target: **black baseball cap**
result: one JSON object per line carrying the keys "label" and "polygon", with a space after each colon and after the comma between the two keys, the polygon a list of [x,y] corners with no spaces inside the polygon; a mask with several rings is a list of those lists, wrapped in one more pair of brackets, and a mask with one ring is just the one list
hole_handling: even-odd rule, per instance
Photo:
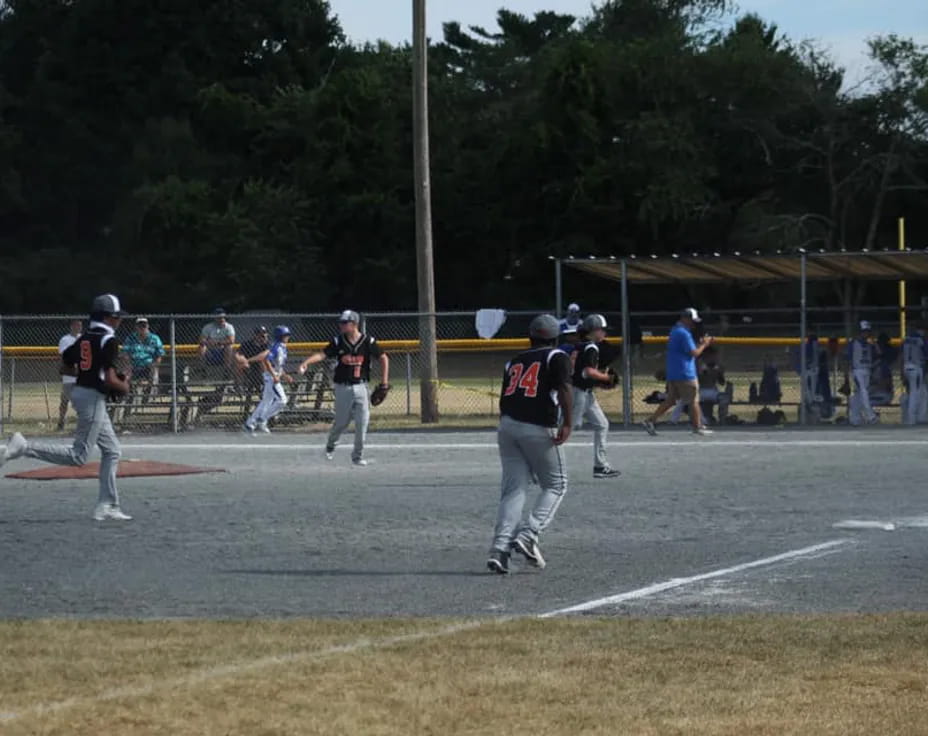
{"label": "black baseball cap", "polygon": [[103,294],[94,298],[91,309],[91,314],[112,317],[124,317],[125,313],[122,309],[119,298],[112,294]]}
{"label": "black baseball cap", "polygon": [[225,317],[226,313],[225,309],[221,307],[216,307],[212,312],[213,317]]}

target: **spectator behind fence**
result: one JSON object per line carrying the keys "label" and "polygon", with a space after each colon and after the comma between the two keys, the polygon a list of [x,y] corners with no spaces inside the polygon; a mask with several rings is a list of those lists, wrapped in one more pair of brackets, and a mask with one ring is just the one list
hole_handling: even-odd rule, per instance
{"label": "spectator behind fence", "polygon": [[213,320],[205,325],[201,330],[199,348],[199,353],[208,367],[228,367],[232,361],[232,351],[235,339],[235,327],[227,321],[225,309],[217,307],[213,312]]}
{"label": "spectator behind fence", "polygon": [[127,338],[122,348],[130,360],[131,367],[132,395],[142,395],[146,400],[159,381],[159,370],[162,359],[165,354],[163,343],[160,337],[151,331],[148,319],[144,317],[138,317],[135,322],[135,332]]}
{"label": "spectator behind fence", "polygon": [[[75,376],[69,375],[62,375],[62,381],[59,411],[59,419],[57,427],[58,431],[64,430],[67,411],[70,403],[73,390],[77,380]],[[81,334],[83,329],[83,325],[81,320],[71,320],[69,327],[69,333],[65,335],[59,340],[58,347],[58,352],[61,356],[71,345],[75,343]]]}
{"label": "spectator behind fence", "polygon": [[255,328],[254,334],[250,339],[243,341],[236,352],[236,364],[241,380],[242,391],[249,403],[253,394],[261,394],[264,388],[263,383],[264,366],[263,362],[269,350],[268,329],[263,325]]}
{"label": "spectator behind fence", "polygon": [[655,424],[661,416],[669,410],[680,400],[689,407],[689,412],[694,434],[708,435],[713,433],[703,426],[702,415],[697,398],[698,388],[696,366],[696,361],[711,344],[711,338],[707,336],[701,337],[698,346],[694,340],[693,331],[701,321],[696,309],[688,308],[681,313],[680,318],[671,331],[668,342],[666,364],[667,396],[652,416],[643,422],[643,427],[652,436],[657,434]]}
{"label": "spectator behind fence", "polygon": [[[724,370],[719,360],[718,350],[714,346],[704,351],[699,361],[698,383],[699,389],[698,395],[704,423],[715,424],[714,408],[717,404],[719,408],[718,423],[724,423],[727,419],[731,396],[732,385],[726,381]],[[685,406],[681,400],[676,403],[671,419],[672,423],[678,422]],[[726,387],[723,392],[719,387]]]}

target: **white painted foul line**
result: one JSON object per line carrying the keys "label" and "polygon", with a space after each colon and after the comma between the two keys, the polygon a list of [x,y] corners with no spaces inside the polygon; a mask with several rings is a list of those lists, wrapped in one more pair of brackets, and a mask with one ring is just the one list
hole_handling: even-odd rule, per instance
{"label": "white painted foul line", "polygon": [[490,621],[481,620],[462,623],[435,630],[428,630],[378,639],[362,639],[346,644],[333,646],[322,649],[270,656],[250,661],[220,665],[195,671],[182,677],[158,681],[147,685],[130,686],[104,691],[89,697],[73,698],[32,706],[17,712],[0,712],[0,723],[18,720],[28,717],[41,717],[79,706],[110,702],[119,700],[146,697],[162,691],[187,688],[203,683],[227,677],[234,677],[281,665],[304,663],[323,658],[373,649],[377,649],[443,637],[495,623],[501,623],[511,619],[501,618]]}
{"label": "white painted foul line", "polygon": [[575,605],[541,614],[538,618],[550,618],[575,613],[581,613],[633,600],[649,597],[665,591],[679,588],[700,582],[733,574],[752,569],[774,565],[778,563],[819,556],[836,551],[838,547],[845,545],[850,540],[840,539],[822,543],[722,569],[684,578],[676,578],[623,593],[584,602]]}
{"label": "white painted foul line", "polygon": [[[928,440],[878,440],[870,441],[848,440],[724,440],[702,439],[698,440],[675,440],[609,441],[609,447],[625,448],[652,447],[656,448],[699,447],[704,449],[744,447],[850,447],[854,448],[879,446],[908,447],[928,447]],[[323,447],[322,439],[300,443],[264,443],[252,442],[230,443],[123,443],[122,448],[130,450],[189,450],[198,452],[212,450],[258,451],[295,450],[313,451]],[[388,450],[496,450],[498,445],[494,442],[476,443],[414,443],[387,443],[369,444],[364,448],[369,451]],[[592,442],[568,442],[568,447],[592,447]],[[346,446],[342,450],[351,449]]]}
{"label": "white painted foul line", "polygon": [[915,517],[904,517],[891,520],[860,520],[848,519],[835,522],[831,527],[837,529],[860,530],[873,529],[887,531],[893,531],[904,528],[919,529],[928,528],[928,516],[919,516]]}
{"label": "white painted foul line", "polygon": [[[523,617],[508,616],[460,623],[439,629],[416,632],[377,640],[363,639],[322,649],[272,656],[246,662],[232,663],[202,669],[181,677],[138,686],[129,686],[105,691],[89,697],[67,699],[33,706],[17,712],[0,712],[0,723],[52,714],[75,707],[149,696],[159,692],[186,688],[226,677],[235,677],[276,666],[309,662],[322,658],[430,640],[484,627],[508,622]],[[832,553],[851,540],[838,539],[741,564],[685,578],[677,578],[619,594],[536,615],[535,617],[543,619],[592,610],[617,603],[645,598],[661,592],[748,570],[801,559],[808,559]]]}
{"label": "white painted foul line", "polygon": [[839,529],[856,530],[875,529],[885,531],[892,531],[896,530],[896,524],[892,522],[869,520],[843,520],[833,524],[831,528]]}

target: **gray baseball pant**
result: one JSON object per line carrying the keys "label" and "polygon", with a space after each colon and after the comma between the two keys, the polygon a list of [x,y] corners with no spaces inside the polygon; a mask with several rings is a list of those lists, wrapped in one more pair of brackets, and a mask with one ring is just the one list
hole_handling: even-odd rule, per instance
{"label": "gray baseball pant", "polygon": [[594,468],[608,467],[609,463],[606,454],[606,442],[609,426],[609,422],[596,397],[592,391],[587,391],[574,387],[573,394],[574,430],[580,429],[585,421],[593,427],[594,433]]}
{"label": "gray baseball pant", "polygon": [[353,419],[355,428],[354,443],[352,455],[352,460],[357,461],[362,460],[365,441],[369,423],[370,415],[369,393],[366,383],[358,384],[335,384],[335,418],[328,437],[327,446],[328,451],[334,450],[342,434]]}
{"label": "gray baseball pant", "polygon": [[[492,550],[508,552],[513,541],[520,534],[535,540],[550,525],[567,490],[567,471],[563,448],[554,444],[556,430],[515,420],[507,416],[502,416],[498,431],[498,444],[502,468],[501,496],[492,546]],[[527,490],[534,474],[541,489],[526,522],[522,519]]]}
{"label": "gray baseball pant", "polygon": [[870,369],[853,369],[852,374],[855,390],[849,401],[849,424],[856,426],[875,421],[877,416],[872,406],[869,393],[870,375]]}
{"label": "gray baseball pant", "polygon": [[924,420],[926,411],[925,400],[924,368],[914,364],[905,364],[904,369],[906,384],[907,401],[903,415],[904,424],[913,425]]}
{"label": "gray baseball pant", "polygon": [[74,440],[71,447],[59,444],[29,441],[25,454],[30,457],[54,464],[69,466],[81,466],[86,464],[91,450],[95,444],[101,451],[99,502],[119,506],[116,476],[121,449],[107,410],[105,396],[98,391],[80,386],[75,386],[71,399],[78,418]]}
{"label": "gray baseball pant", "polygon": [[253,428],[258,424],[265,424],[279,414],[287,405],[288,399],[285,391],[280,383],[275,383],[269,375],[265,373],[262,399],[246,422],[247,427]]}

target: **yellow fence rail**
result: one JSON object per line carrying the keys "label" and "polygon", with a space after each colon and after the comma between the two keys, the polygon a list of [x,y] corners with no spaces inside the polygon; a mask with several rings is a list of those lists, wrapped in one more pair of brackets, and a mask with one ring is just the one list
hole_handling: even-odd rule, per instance
{"label": "yellow fence rail", "polygon": [[[465,352],[500,352],[527,349],[530,342],[526,339],[450,339],[438,341],[438,351],[446,353]],[[800,338],[776,337],[717,337],[714,344],[753,347],[764,347],[799,346]],[[57,356],[57,348],[53,346],[5,346],[2,351],[3,357],[46,358]],[[420,348],[419,340],[383,340],[379,342],[387,352],[406,353],[417,352]],[[296,342],[290,344],[290,350],[297,354],[306,354],[321,350],[326,346],[327,342]],[[177,348],[177,356],[182,357],[196,357],[199,346],[193,344],[179,344]],[[664,336],[644,337],[643,342],[649,345],[664,345],[668,339]],[[607,342],[621,344],[622,338],[610,338]],[[897,346],[901,344],[901,340],[895,339],[891,342]],[[169,354],[172,346],[165,344],[165,349]],[[842,338],[839,343],[846,346],[847,340]]]}

